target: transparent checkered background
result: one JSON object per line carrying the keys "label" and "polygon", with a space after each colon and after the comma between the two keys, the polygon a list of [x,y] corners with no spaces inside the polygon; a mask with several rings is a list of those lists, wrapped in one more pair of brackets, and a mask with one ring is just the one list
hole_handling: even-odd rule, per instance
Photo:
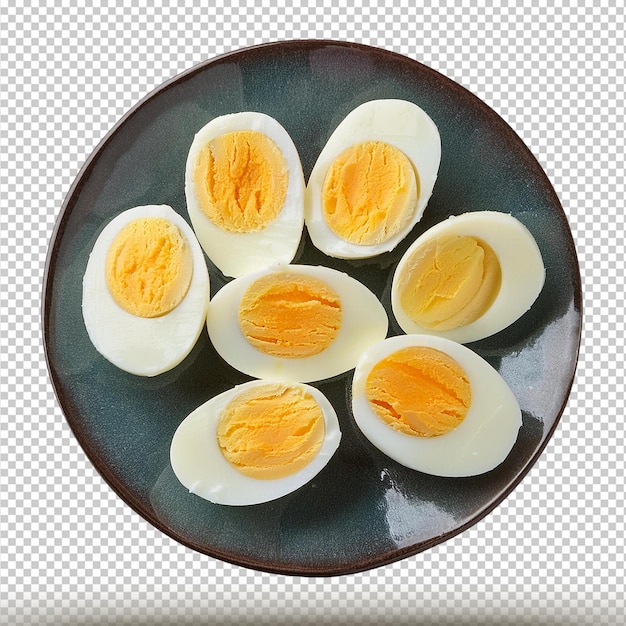
{"label": "transparent checkered background", "polygon": [[[214,0],[196,1],[184,8],[159,2],[156,8],[141,0],[80,3],[0,0],[1,265],[0,622],[8,624],[296,624],[621,624],[625,620],[624,389],[624,102],[625,16],[618,0],[574,1],[569,8],[542,8],[545,2],[449,2],[447,8],[430,1],[416,10],[413,0],[371,0],[362,4],[322,0],[284,9],[278,1],[232,2],[230,8],[216,7]],[[469,88],[503,116],[536,154],[561,198],[575,236],[584,286],[585,325],[577,379],[559,428],[538,463],[512,495],[487,518],[449,542],[404,561],[361,574],[327,579],[294,578],[260,573],[222,563],[184,548],[151,527],[118,499],[95,472],[69,431],[49,383],[41,347],[40,298],[46,248],[61,204],[82,163],[113,124],[141,98],[168,78],[216,54],[261,42],[296,38],[347,39],[390,49],[423,62]]]}

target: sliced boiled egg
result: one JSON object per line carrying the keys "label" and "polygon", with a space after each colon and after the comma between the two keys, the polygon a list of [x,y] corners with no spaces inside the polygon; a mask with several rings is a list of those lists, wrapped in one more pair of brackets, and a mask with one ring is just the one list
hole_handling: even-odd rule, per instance
{"label": "sliced boiled egg", "polygon": [[403,239],[421,218],[436,181],[441,155],[441,144],[438,129],[430,117],[417,105],[404,100],[388,99],[369,101],[352,110],[332,133],[314,165],[306,189],[305,218],[307,229],[314,245],[329,256],[348,259],[371,257],[392,250]]}
{"label": "sliced boiled egg", "polygon": [[398,264],[393,277],[391,292],[392,310],[399,325],[406,333],[433,334],[464,343],[479,340],[503,330],[523,315],[535,301],[544,286],[545,270],[540,251],[533,236],[523,224],[511,215],[492,211],[480,211],[451,217],[427,230],[409,247]]}
{"label": "sliced boiled egg", "polygon": [[292,139],[280,123],[266,114],[255,112],[240,112],[217,117],[209,122],[197,132],[190,147],[186,164],[185,187],[188,212],[199,242],[207,255],[222,273],[231,278],[280,262],[288,263],[293,260],[301,239],[304,220],[304,181],[300,159]]}
{"label": "sliced boiled egg", "polygon": [[183,360],[191,350],[204,327],[209,297],[209,277],[203,253],[191,228],[183,218],[168,205],[148,205],[128,209],[111,220],[100,233],[90,254],[83,280],[82,311],[87,332],[95,348],[108,360],[119,368],[136,375],[153,376],[171,369]]}
{"label": "sliced boiled egg", "polygon": [[235,387],[211,399],[196,409],[181,422],[172,439],[170,451],[171,465],[178,479],[191,492],[216,504],[233,505],[252,505],[277,499],[294,491],[312,480],[326,465],[338,447],[341,437],[339,422],[331,404],[318,389],[302,384],[286,384],[259,380],[255,380]]}
{"label": "sliced boiled egg", "polygon": [[500,374],[476,353],[461,344],[440,337],[425,335],[402,335],[390,338],[366,349],[355,370],[352,387],[352,411],[356,423],[367,439],[385,454],[408,468],[439,476],[456,477],[478,475],[491,470],[504,461],[515,444],[522,421],[520,408],[514,395]]}
{"label": "sliced boiled egg", "polygon": [[285,381],[308,382],[329,378],[352,369],[365,348],[385,337],[388,329],[387,314],[377,297],[364,285],[343,272],[322,266],[286,265],[272,268],[240,277],[223,286],[212,298],[207,317],[208,333],[215,348],[224,360],[239,371],[257,378]]}

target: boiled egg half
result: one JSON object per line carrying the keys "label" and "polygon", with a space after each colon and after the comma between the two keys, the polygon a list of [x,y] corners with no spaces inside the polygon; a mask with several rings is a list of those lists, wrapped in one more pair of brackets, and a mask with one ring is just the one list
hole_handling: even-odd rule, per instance
{"label": "boiled egg half", "polygon": [[337,416],[331,404],[318,389],[304,384],[285,384],[260,380],[255,380],[235,387],[205,402],[182,421],[172,439],[170,450],[171,465],[179,481],[191,492],[216,504],[233,505],[251,505],[273,500],[289,494],[309,482],[324,468],[339,446],[341,432]]}
{"label": "boiled egg half", "polygon": [[299,154],[289,134],[277,120],[265,114],[257,112],[239,112],[214,118],[197,132],[190,147],[186,164],[185,187],[188,212],[199,242],[210,259],[225,276],[236,277],[279,262],[288,263],[293,260],[301,240],[304,220],[304,181]]}
{"label": "boiled egg half", "polygon": [[536,300],[544,285],[545,269],[540,251],[532,234],[519,220],[508,214],[491,211],[478,211],[448,218],[424,232],[407,250],[394,271],[391,292],[392,310],[399,325],[407,333],[434,334],[463,343],[479,340],[503,330],[523,315]]}
{"label": "boiled egg half", "polygon": [[461,344],[440,337],[424,335],[399,335],[366,349],[355,370],[352,387],[352,411],[356,424],[370,442],[385,454],[408,468],[434,475],[450,477],[472,476],[488,472],[503,462],[515,444],[522,421],[520,408],[514,395],[500,374],[479,355]]}
{"label": "boiled egg half", "polygon": [[363,284],[343,272],[322,266],[284,265],[245,275],[226,284],[212,297],[207,318],[208,333],[214,347],[224,360],[239,371],[257,378],[296,382],[309,382],[329,378],[352,369],[364,348],[385,338],[388,327],[387,314],[378,298]]}
{"label": "boiled egg half", "polygon": [[348,259],[371,257],[392,250],[402,240],[421,218],[436,181],[441,155],[441,144],[438,129],[426,112],[411,102],[395,99],[368,101],[351,111],[339,124],[327,141],[312,170],[306,189],[305,217],[307,229],[314,245],[329,256]]}
{"label": "boiled egg half", "polygon": [[204,327],[209,297],[209,276],[203,253],[191,228],[183,218],[168,205],[148,205],[131,208],[118,215],[106,225],[98,237],[90,254],[83,280],[82,314],[89,337],[96,349],[108,360],[119,368],[136,375],[153,376],[172,369],[188,355]]}

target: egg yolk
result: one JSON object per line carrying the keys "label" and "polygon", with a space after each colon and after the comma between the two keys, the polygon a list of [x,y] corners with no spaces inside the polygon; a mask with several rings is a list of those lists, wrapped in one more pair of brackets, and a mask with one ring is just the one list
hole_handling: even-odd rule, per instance
{"label": "egg yolk", "polygon": [[239,308],[239,323],[241,331],[248,342],[263,353],[277,357],[300,358],[315,355],[326,349],[335,339],[340,329],[342,321],[342,307],[338,294],[325,282],[314,277],[286,272],[264,275],[252,283],[243,294]]}
{"label": "egg yolk", "polygon": [[189,289],[193,271],[193,259],[190,247],[185,237],[178,227],[166,218],[146,217],[134,220],[123,227],[115,237],[108,251],[105,266],[105,272],[108,289],[116,303],[130,314],[141,317],[152,318],[167,314],[180,304]]}
{"label": "egg yolk", "polygon": [[460,424],[466,415],[471,403],[471,388],[467,374],[456,360],[443,352],[429,347],[417,346],[399,350],[378,362],[372,369],[366,381],[366,396],[371,407],[378,417],[394,429],[406,434],[421,437],[430,437],[442,435],[452,430]]}
{"label": "egg yolk", "polygon": [[209,220],[223,230],[233,233],[244,233],[258,231],[264,228],[278,216],[286,199],[289,178],[286,160],[276,143],[263,133],[256,131],[234,131],[217,137],[206,144],[197,158],[193,175],[193,179],[200,207]]}
{"label": "egg yolk", "polygon": [[330,166],[323,183],[322,194],[322,211],[327,224],[333,233],[351,243],[361,245],[375,245],[386,241],[398,233],[409,223],[415,212],[419,191],[419,179],[411,162],[405,154],[394,146],[380,141],[366,141],[352,146],[341,153]]}
{"label": "egg yolk", "polygon": [[299,387],[269,383],[248,390],[237,397],[226,406],[218,422],[217,431],[218,444],[225,458],[242,474],[259,479],[273,479],[285,477],[305,467],[317,454],[321,447],[325,433],[325,424],[322,410],[312,395]]}
{"label": "egg yolk", "polygon": [[449,330],[472,323],[485,313],[494,301],[501,287],[501,266],[493,249],[483,241],[473,236],[441,236],[432,239],[416,250],[409,259],[399,284],[400,304],[410,318],[424,328],[435,330]]}

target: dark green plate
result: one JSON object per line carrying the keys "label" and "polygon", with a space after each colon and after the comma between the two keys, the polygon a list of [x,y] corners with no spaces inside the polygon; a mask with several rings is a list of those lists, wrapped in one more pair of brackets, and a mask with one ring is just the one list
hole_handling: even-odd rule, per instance
{"label": "dark green plate", "polygon": [[[125,115],[90,156],[70,190],[58,219],[47,258],[43,311],[45,349],[51,378],[66,419],[91,462],[120,497],[153,525],[186,546],[225,561],[276,573],[325,576],[351,573],[393,562],[441,543],[479,521],[508,495],[537,459],[558,424],[573,381],[581,332],[581,283],[574,245],[564,212],[544,172],[520,139],[492,109],[459,85],[414,60],[387,51],[355,44],[329,41],[289,41],[232,52],[201,64],[161,86]],[[361,262],[330,260],[313,248],[305,233],[296,262],[337,267],[359,279],[379,296],[390,315],[390,334],[400,334],[390,311],[390,274],[403,251],[426,228],[452,214],[484,209],[511,212],[532,231],[542,252],[547,270],[546,286],[530,311],[504,332],[470,345],[499,371],[515,393],[523,411],[523,425],[517,442],[504,464],[484,476],[460,479],[437,478],[409,470],[380,454],[358,433],[347,403],[351,372],[318,385],[337,409],[344,437],[338,452],[315,480],[289,496],[267,504],[236,508],[214,505],[188,493],[174,477],[169,460],[170,439],[182,418],[207,399],[248,378],[226,365],[212,348],[205,330],[189,357],[174,370],[152,379],[131,376],[107,363],[90,344],[81,316],[81,282],[91,248],[102,226],[122,210],[141,204],[168,204],[187,218],[184,190],[184,164],[194,133],[214,116],[245,110],[262,111],[276,118],[294,138],[307,178],[323,145],[340,120],[357,105],[374,98],[401,98],[415,102],[431,115],[442,135],[442,158],[439,177],[423,219],[398,249],[381,257]],[[227,281],[210,263],[213,294]]]}

